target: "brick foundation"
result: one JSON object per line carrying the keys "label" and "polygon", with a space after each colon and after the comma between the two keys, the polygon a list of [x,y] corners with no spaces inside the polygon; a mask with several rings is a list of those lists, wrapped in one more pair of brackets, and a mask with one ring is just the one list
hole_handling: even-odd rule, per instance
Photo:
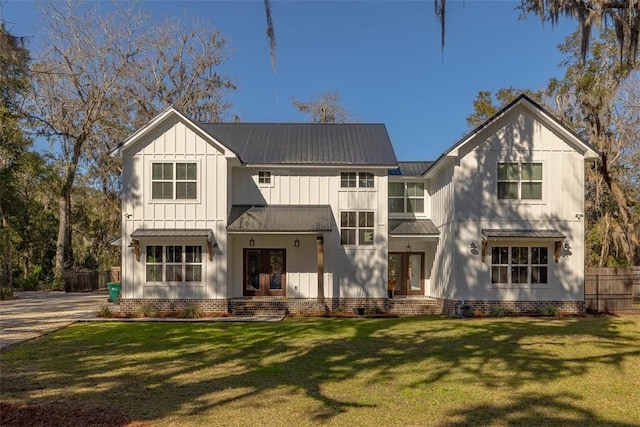
{"label": "brick foundation", "polygon": [[[160,313],[177,313],[191,306],[198,306],[204,314],[219,313],[242,316],[259,315],[310,315],[328,312],[354,313],[359,309],[363,309],[365,313],[385,313],[401,315],[439,315],[456,316],[456,309],[461,300],[421,298],[326,298],[324,304],[318,303],[316,299],[259,298],[215,299],[120,299],[120,313],[127,315],[134,315],[140,306],[147,306]],[[585,305],[583,301],[512,301],[490,300],[465,300],[474,314],[488,315],[495,309],[502,309],[508,315],[539,313],[551,306],[561,314],[580,314],[585,312]]]}
{"label": "brick foundation", "polygon": [[120,307],[120,313],[127,315],[135,315],[139,307],[146,306],[151,308],[158,313],[177,313],[189,307],[196,306],[200,308],[203,313],[228,313],[228,304],[226,299],[120,299],[119,303]]}
{"label": "brick foundation", "polygon": [[[540,314],[545,310],[552,307],[562,314],[581,314],[585,312],[585,305],[584,301],[515,301],[493,300],[464,300],[464,303],[470,305],[473,313],[484,315],[489,315],[494,309],[502,309],[507,314],[511,315]],[[456,316],[456,309],[461,300],[439,299],[438,300],[442,307],[441,313],[450,316]]]}

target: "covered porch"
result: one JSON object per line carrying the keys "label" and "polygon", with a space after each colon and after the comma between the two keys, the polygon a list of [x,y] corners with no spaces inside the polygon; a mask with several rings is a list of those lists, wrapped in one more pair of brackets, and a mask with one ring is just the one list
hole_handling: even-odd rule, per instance
{"label": "covered porch", "polygon": [[389,221],[388,279],[388,287],[389,297],[396,299],[401,298],[408,299],[425,298],[430,295],[431,287],[431,274],[437,246],[439,239],[439,231],[430,219],[395,219]]}
{"label": "covered porch", "polygon": [[278,205],[262,206],[234,205],[231,210],[227,229],[232,250],[230,263],[232,272],[228,291],[230,298],[273,298],[324,298],[324,258],[325,254],[324,239],[326,233],[330,233],[333,228],[331,210],[329,206],[323,205],[303,206],[297,205]]}

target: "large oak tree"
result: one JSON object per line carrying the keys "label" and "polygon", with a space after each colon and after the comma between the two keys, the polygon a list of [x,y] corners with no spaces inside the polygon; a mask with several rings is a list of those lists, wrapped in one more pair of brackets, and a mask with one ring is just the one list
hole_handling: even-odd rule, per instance
{"label": "large oak tree", "polygon": [[105,208],[117,213],[119,209],[114,191],[116,166],[109,159],[107,152],[135,129],[169,105],[173,105],[197,120],[219,122],[229,105],[224,102],[225,93],[234,88],[229,79],[217,72],[217,67],[226,57],[224,40],[217,31],[198,25],[186,29],[174,21],[152,22],[147,14],[135,4],[114,2],[104,10],[105,4],[70,1],[64,2],[51,2],[44,4],[45,21],[48,25],[48,35],[42,52],[34,67],[34,88],[30,114],[40,134],[48,139],[60,161],[59,181],[52,186],[58,195],[59,225],[56,249],[55,269],[57,277],[73,265],[71,210],[73,189],[79,173],[95,178],[95,185],[105,191]]}

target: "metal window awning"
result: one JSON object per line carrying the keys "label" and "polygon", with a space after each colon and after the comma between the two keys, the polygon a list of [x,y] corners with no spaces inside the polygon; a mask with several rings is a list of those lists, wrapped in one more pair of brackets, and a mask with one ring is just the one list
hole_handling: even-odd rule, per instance
{"label": "metal window awning", "polygon": [[332,217],[330,205],[274,205],[264,206],[242,205],[235,205],[231,208],[227,229],[229,233],[317,233],[328,232],[332,230]]}
{"label": "metal window awning", "polygon": [[149,240],[153,240],[158,239],[162,240],[171,239],[182,239],[197,240],[201,239],[206,240],[207,251],[209,255],[209,259],[212,260],[215,254],[214,250],[218,245],[214,238],[214,232],[210,229],[136,229],[131,233],[132,245],[136,260],[139,261],[140,255],[139,243],[140,239]]}
{"label": "metal window awning", "polygon": [[439,231],[431,219],[404,219],[402,220],[389,220],[389,233],[390,237],[407,237],[438,238],[439,234]]}
{"label": "metal window awning", "polygon": [[482,234],[483,238],[482,243],[482,261],[484,262],[489,241],[502,240],[523,240],[552,241],[555,245],[555,262],[558,262],[561,254],[562,242],[566,239],[566,235],[559,231],[551,229],[483,229]]}

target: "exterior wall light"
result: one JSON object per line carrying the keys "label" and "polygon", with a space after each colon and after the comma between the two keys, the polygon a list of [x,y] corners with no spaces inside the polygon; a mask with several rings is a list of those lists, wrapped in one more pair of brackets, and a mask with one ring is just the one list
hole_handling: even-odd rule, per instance
{"label": "exterior wall light", "polygon": [[475,255],[479,254],[479,251],[478,246],[476,242],[471,242],[470,246],[470,250],[473,255]]}
{"label": "exterior wall light", "polygon": [[297,237],[294,242],[294,247],[300,247],[300,241]]}
{"label": "exterior wall light", "polygon": [[249,242],[249,246],[252,247],[256,246],[255,245],[255,240],[252,238],[250,238]]}

